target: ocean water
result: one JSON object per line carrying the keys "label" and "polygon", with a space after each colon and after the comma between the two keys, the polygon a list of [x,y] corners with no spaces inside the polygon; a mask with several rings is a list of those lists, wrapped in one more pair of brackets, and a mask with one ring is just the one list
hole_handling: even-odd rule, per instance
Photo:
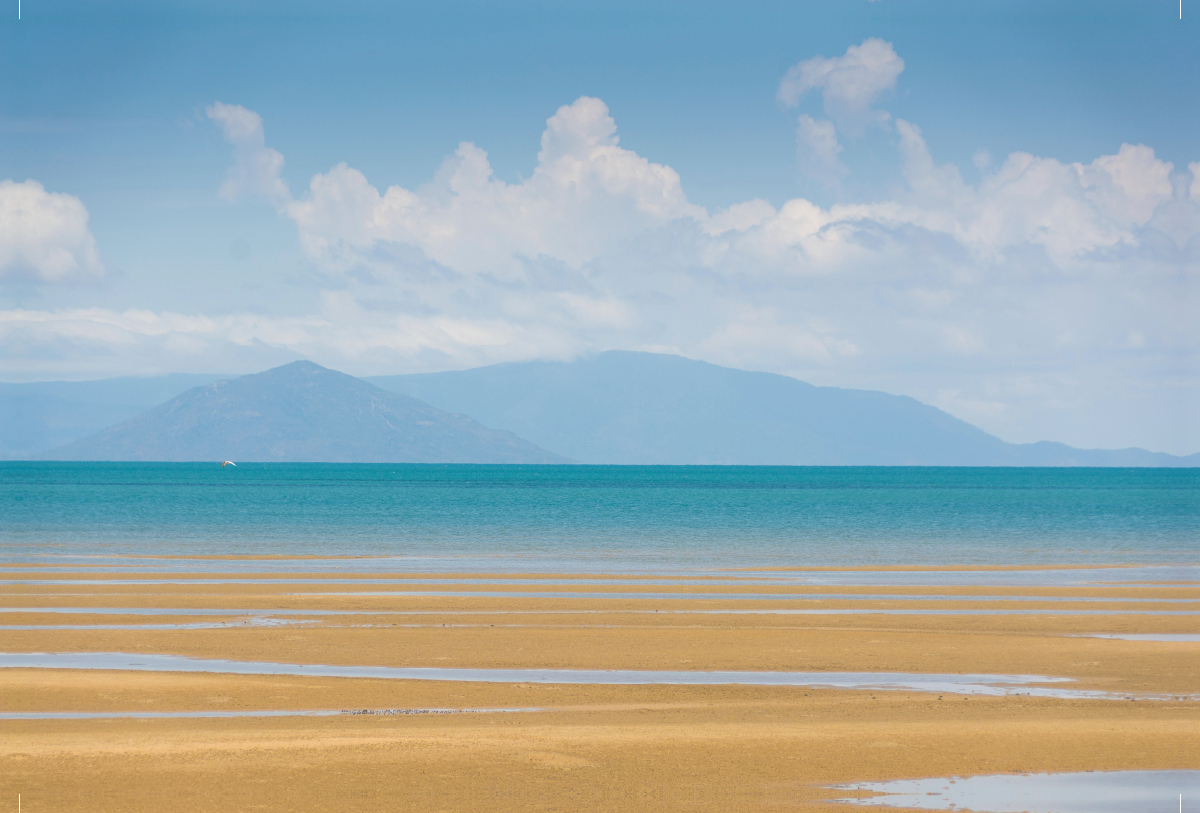
{"label": "ocean water", "polygon": [[975,565],[1143,563],[1177,565],[1200,563],[1200,469],[511,466],[363,464],[220,464],[0,462],[0,560],[35,561],[47,555],[82,561],[80,557],[239,554],[400,557],[391,569],[446,570],[462,569],[657,572],[736,568],[880,565]]}

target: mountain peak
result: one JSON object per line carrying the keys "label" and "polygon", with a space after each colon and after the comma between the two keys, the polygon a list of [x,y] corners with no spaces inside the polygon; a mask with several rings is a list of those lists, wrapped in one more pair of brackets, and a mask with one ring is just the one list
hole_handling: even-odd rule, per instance
{"label": "mountain peak", "polygon": [[532,444],[510,432],[491,429],[466,416],[445,412],[415,398],[389,392],[361,380],[303,359],[255,374],[199,386],[127,421],[43,455],[45,459],[76,460],[206,460],[354,462],[560,463],[569,461]]}

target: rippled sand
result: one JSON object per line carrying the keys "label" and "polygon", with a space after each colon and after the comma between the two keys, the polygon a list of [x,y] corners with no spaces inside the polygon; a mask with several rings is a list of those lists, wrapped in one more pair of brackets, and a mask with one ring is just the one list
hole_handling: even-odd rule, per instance
{"label": "rippled sand", "polygon": [[[1200,768],[1200,703],[1193,700],[1081,700],[765,686],[562,685],[0,668],[0,712],[129,712],[537,709],[526,713],[332,715],[301,717],[0,719],[0,799],[20,794],[26,811],[527,811],[677,810],[706,811],[848,810],[814,800],[833,796],[826,784],[981,773]],[[190,561],[186,574],[139,565],[136,572],[60,572],[6,567],[0,589],[0,652],[123,652],[253,661],[406,667],[1036,674],[1072,679],[1071,688],[1139,697],[1200,695],[1200,642],[1085,637],[1093,635],[1193,636],[1200,632],[1200,584],[1145,584],[1107,569],[1103,585],[1031,570],[1039,582],[987,584],[986,570],[939,571],[929,587],[879,577],[883,571],[840,571],[834,584],[808,583],[784,573],[566,577],[548,574],[456,574],[444,577],[364,570],[361,586],[347,567],[327,576],[297,562],[296,574],[255,572],[255,560],[230,559],[206,574]],[[365,580],[414,578],[420,583],[383,585]],[[838,610],[838,614],[791,614],[780,610]],[[1023,614],[981,614],[1019,608]]]}

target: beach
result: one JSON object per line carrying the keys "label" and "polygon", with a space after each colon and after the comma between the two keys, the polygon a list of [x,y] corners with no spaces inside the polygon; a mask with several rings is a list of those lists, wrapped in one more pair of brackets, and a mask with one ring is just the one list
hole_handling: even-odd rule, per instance
{"label": "beach", "polygon": [[[831,785],[875,780],[1020,772],[1200,769],[1200,586],[1192,568],[1065,568],[845,569],[678,574],[391,572],[375,559],[327,561],[245,558],[184,558],[51,567],[15,562],[0,570],[0,653],[123,653],[130,657],[183,656],[192,670],[0,668],[0,782],[0,794],[20,795],[27,810],[615,810],[846,810]],[[436,680],[223,673],[204,661],[447,670]],[[654,670],[671,673],[799,674],[808,685],[660,684]],[[977,677],[968,685],[921,691],[882,683],[935,674]],[[570,670],[628,670],[641,674],[625,685],[575,683]],[[516,683],[474,670],[568,670]],[[820,685],[823,675],[857,676],[863,689]],[[52,712],[103,715],[86,719],[46,718]],[[997,676],[1032,676],[1028,683],[999,683]],[[870,674],[892,676],[871,686]]]}
{"label": "beach", "polygon": [[1200,154],[1196,20],[1179,3],[845,2],[295,2],[19,2],[0,32],[7,91],[0,122],[0,813],[1200,813]]}

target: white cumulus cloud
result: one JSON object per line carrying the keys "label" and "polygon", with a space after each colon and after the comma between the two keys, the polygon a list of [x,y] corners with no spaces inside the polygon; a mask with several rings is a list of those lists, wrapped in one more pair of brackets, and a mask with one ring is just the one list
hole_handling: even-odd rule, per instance
{"label": "white cumulus cloud", "polygon": [[1089,253],[1123,244],[1130,247],[1140,244],[1137,230],[1148,223],[1159,206],[1172,200],[1171,164],[1158,159],[1149,146],[1123,144],[1117,154],[1099,157],[1089,164],[1061,162],[1024,153],[1013,153],[975,188],[967,185],[954,165],[935,165],[918,127],[898,119],[904,172],[917,206],[904,209],[900,216],[921,227],[946,233],[984,259],[994,259],[1019,246],[1042,246],[1057,263],[1065,263]]}
{"label": "white cumulus cloud", "polygon": [[226,139],[235,149],[235,164],[229,171],[220,193],[229,200],[236,200],[244,196],[261,196],[278,205],[284,205],[290,198],[290,192],[281,177],[284,160],[279,151],[266,147],[262,120],[259,114],[244,107],[216,102],[205,109],[207,116],[221,127]]}
{"label": "white cumulus cloud", "polygon": [[788,70],[778,87],[777,97],[785,106],[794,107],[807,92],[817,90],[822,93],[825,111],[842,130],[852,135],[860,134],[868,124],[885,122],[888,118],[887,112],[872,109],[872,105],[887,91],[892,89],[904,67],[904,61],[895,52],[891,44],[879,38],[868,38],[859,45],[851,45],[843,56],[830,58],[819,56],[800,62]]}
{"label": "white cumulus cloud", "polygon": [[104,272],[94,238],[88,226],[89,215],[85,206],[77,197],[68,194],[47,192],[40,183],[30,180],[21,183],[5,180],[0,182],[0,279],[27,279],[40,282],[56,283],[99,279]]}
{"label": "white cumulus cloud", "polygon": [[464,274],[484,274],[506,279],[524,278],[529,260],[547,257],[575,270],[620,240],[681,218],[704,219],[704,211],[686,201],[677,172],[619,147],[615,123],[601,100],[584,97],[562,107],[547,122],[535,168],[530,178],[514,185],[495,178],[485,151],[471,143],[461,143],[454,155],[444,162],[432,184],[413,191],[395,185],[381,192],[358,171],[343,164],[311,179],[307,198],[290,203],[287,210],[299,227],[302,245],[315,257],[334,268],[377,267],[389,244],[415,247],[434,262]]}

